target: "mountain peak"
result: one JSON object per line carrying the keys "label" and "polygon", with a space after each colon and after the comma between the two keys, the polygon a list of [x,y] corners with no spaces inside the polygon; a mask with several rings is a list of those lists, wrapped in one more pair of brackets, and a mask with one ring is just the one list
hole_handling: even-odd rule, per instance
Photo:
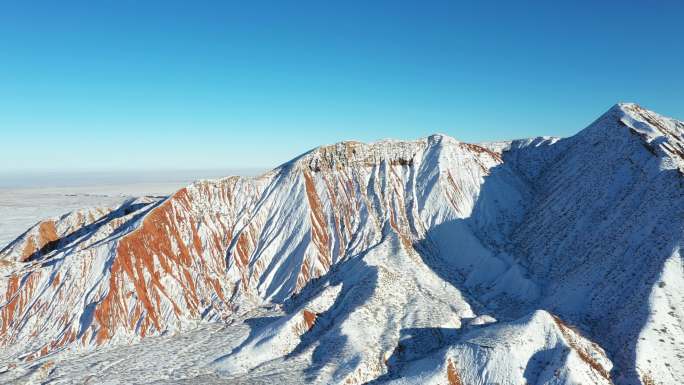
{"label": "mountain peak", "polygon": [[[647,109],[636,103],[628,102],[619,102],[612,106],[603,116],[609,115],[621,121],[626,125],[635,129],[640,130],[653,132],[654,131],[660,131],[660,134],[665,134],[672,130],[681,130],[682,123],[675,119],[663,116],[653,111]],[[674,131],[672,134],[676,134]]]}
{"label": "mountain peak", "polygon": [[605,117],[609,117],[618,120],[622,119],[624,117],[628,117],[632,115],[635,111],[644,110],[639,104],[631,102],[618,102],[609,108],[598,120],[600,120]]}
{"label": "mountain peak", "polygon": [[420,140],[425,140],[429,143],[439,143],[446,142],[459,143],[460,141],[448,135],[441,133],[434,133]]}
{"label": "mountain peak", "polygon": [[358,141],[342,141],[334,144],[319,146],[287,163],[303,166],[315,171],[355,165],[374,166],[386,161],[391,164],[410,165],[418,152],[425,151],[429,148],[441,146],[445,144],[461,144],[461,142],[445,134],[436,133],[419,139],[406,141],[387,139],[366,143]]}
{"label": "mountain peak", "polygon": [[580,135],[588,135],[594,141],[604,139],[611,140],[617,132],[626,132],[639,138],[643,144],[652,154],[657,156],[663,161],[661,167],[665,169],[678,169],[684,173],[684,123],[675,119],[663,116],[634,103],[621,102],[614,105],[597,120],[580,133]]}

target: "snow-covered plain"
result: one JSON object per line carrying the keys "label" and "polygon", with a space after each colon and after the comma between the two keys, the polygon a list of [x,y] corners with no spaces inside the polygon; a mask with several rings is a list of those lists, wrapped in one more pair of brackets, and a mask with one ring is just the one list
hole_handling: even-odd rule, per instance
{"label": "snow-covered plain", "polygon": [[151,196],[167,196],[197,179],[222,177],[228,173],[239,175],[257,175],[259,170],[236,169],[234,170],[202,170],[180,171],[146,172],[87,173],[65,172],[58,173],[36,172],[14,173],[0,172],[0,249],[4,248],[7,244],[40,220],[61,215],[74,210],[93,207],[116,207],[132,197]]}
{"label": "snow-covered plain", "polygon": [[684,124],[630,104],[618,104],[575,136],[563,139],[546,137],[474,146],[440,134],[413,141],[345,142],[317,148],[255,178],[232,177],[196,182],[163,199],[152,197],[129,199],[113,209],[82,210],[34,225],[0,253],[0,347],[0,381],[7,383],[95,383],[466,384],[589,384],[646,385],[683,384],[684,360]]}

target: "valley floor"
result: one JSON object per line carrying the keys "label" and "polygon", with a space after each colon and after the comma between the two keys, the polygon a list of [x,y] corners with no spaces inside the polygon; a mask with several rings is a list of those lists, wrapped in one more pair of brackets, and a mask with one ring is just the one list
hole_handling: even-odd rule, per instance
{"label": "valley floor", "polygon": [[[199,323],[195,329],[181,334],[147,338],[138,344],[113,346],[90,352],[83,352],[76,354],[66,352],[35,361],[29,367],[0,367],[0,383],[13,384],[38,383],[61,384],[119,384],[124,383],[147,384],[248,384],[273,384],[275,380],[282,384],[295,384],[301,381],[302,372],[309,362],[297,362],[297,359],[288,360],[287,364],[275,366],[277,370],[257,369],[248,375],[240,374],[235,377],[219,373],[212,364],[216,360],[228,354],[247,338],[251,327],[241,321],[230,325],[215,323]],[[260,318],[267,319],[280,315],[275,311],[259,311],[246,315],[250,318]]]}

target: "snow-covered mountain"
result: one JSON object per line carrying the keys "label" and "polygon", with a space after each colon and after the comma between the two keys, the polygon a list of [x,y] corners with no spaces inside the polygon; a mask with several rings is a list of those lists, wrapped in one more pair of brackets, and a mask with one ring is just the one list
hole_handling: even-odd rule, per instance
{"label": "snow-covered mountain", "polygon": [[[0,252],[0,381],[106,382],[207,383],[299,383],[560,384],[684,384],[684,124],[630,104],[618,104],[574,137],[541,138],[474,145],[439,134],[415,141],[344,142],[315,149],[257,178],[235,177],[194,183],[165,199],[143,198],[109,209],[80,210],[36,224]],[[176,346],[188,336],[199,342]],[[96,364],[111,359],[112,365]]]}

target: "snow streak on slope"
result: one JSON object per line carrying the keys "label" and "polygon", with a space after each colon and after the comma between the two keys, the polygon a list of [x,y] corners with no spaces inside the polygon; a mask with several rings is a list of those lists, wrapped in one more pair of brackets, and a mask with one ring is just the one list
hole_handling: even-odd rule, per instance
{"label": "snow streak on slope", "polygon": [[[197,382],[370,383],[533,384],[678,383],[684,376],[682,237],[684,228],[683,125],[629,103],[616,106],[583,131],[568,139],[543,138],[479,145],[466,144],[440,134],[412,142],[386,141],[368,144],[348,142],[318,148],[257,178],[230,178],[194,183],[165,200],[132,201],[111,212],[88,217],[78,213],[38,224],[0,253],[4,302],[0,303],[2,359],[8,362],[5,379],[19,382],[32,378],[75,381],[77,364],[106,353],[123,358],[124,344],[145,339],[137,350],[156,349],[161,355],[178,355],[171,334],[208,333],[221,349],[208,349],[194,367],[168,377],[135,378],[139,381]],[[212,328],[215,322],[233,324],[223,331]]]}

